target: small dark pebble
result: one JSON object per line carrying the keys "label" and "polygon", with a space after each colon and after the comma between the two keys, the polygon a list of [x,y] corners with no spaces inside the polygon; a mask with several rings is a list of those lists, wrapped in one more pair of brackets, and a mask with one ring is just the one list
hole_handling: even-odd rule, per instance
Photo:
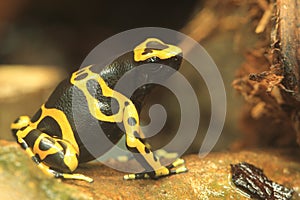
{"label": "small dark pebble", "polygon": [[248,194],[251,198],[261,200],[287,200],[291,199],[294,191],[270,180],[265,176],[262,170],[258,168],[251,164],[244,162],[237,164],[231,164],[232,180],[236,187]]}

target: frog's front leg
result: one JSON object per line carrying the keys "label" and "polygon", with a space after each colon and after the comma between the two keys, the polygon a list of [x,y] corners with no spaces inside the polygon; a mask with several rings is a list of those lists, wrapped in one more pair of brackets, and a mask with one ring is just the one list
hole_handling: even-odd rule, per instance
{"label": "frog's front leg", "polygon": [[184,160],[179,158],[169,165],[167,166],[162,166],[160,162],[158,157],[151,151],[150,146],[146,144],[143,140],[144,136],[140,128],[139,123],[139,118],[135,107],[132,102],[127,102],[124,111],[124,116],[123,121],[126,132],[126,145],[128,149],[132,152],[139,163],[145,168],[145,172],[133,174],[125,175],[123,179],[136,179],[151,178],[156,179],[160,177],[181,173],[188,171],[184,164]]}
{"label": "frog's front leg", "polygon": [[94,180],[81,174],[73,174],[72,172],[77,168],[78,164],[78,151],[74,148],[72,144],[65,140],[54,137],[49,136],[48,134],[44,133],[37,129],[32,128],[30,125],[30,121],[28,121],[28,125],[23,125],[25,124],[25,120],[29,120],[29,117],[23,116],[11,125],[12,130],[15,134],[17,141],[26,152],[43,172],[48,175],[58,178],[84,180],[91,183]]}

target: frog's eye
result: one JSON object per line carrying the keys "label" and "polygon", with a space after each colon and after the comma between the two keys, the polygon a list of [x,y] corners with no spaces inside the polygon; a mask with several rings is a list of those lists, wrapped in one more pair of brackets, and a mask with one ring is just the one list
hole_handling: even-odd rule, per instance
{"label": "frog's eye", "polygon": [[138,62],[142,61],[151,62],[156,62],[159,60],[165,60],[180,54],[181,53],[181,49],[175,46],[166,44],[159,40],[155,38],[149,38],[134,49],[134,60]]}

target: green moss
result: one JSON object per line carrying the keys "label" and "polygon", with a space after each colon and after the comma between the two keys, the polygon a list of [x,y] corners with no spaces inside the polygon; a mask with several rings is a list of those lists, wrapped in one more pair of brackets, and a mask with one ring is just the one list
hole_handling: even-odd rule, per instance
{"label": "green moss", "polygon": [[[56,199],[65,200],[84,200],[89,198],[83,194],[81,194],[75,189],[68,185],[62,183],[60,180],[49,177],[43,174],[25,153],[21,148],[16,145],[7,144],[4,142],[0,142],[0,188],[9,188],[1,191],[7,192],[11,199],[19,199],[20,196],[23,199],[33,199],[58,200]],[[0,194],[0,200],[2,196],[7,196],[6,194]]]}

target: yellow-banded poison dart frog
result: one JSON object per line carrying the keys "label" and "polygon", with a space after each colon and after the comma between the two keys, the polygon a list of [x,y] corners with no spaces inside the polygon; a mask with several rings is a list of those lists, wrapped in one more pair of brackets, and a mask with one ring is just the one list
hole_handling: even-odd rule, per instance
{"label": "yellow-banded poison dart frog", "polygon": [[[143,64],[154,63],[162,65],[166,65],[178,71],[182,61],[182,52],[179,47],[164,43],[160,40],[155,38],[148,38],[129,52],[122,55],[103,68],[96,65],[87,66],[73,73],[71,77],[61,82],[47,100],[33,117],[21,116],[11,124],[11,129],[17,141],[43,172],[51,176],[58,178],[84,180],[92,183],[93,179],[83,175],[73,173],[79,163],[83,163],[95,159],[95,156],[90,153],[86,147],[87,143],[92,142],[94,133],[92,127],[101,126],[105,135],[112,143],[116,144],[125,133],[126,145],[129,151],[133,152],[138,162],[145,168],[145,172],[134,174],[125,175],[123,179],[128,179],[157,178],[187,171],[183,159],[179,158],[167,166],[163,166],[156,155],[155,156],[150,147],[145,141],[145,137],[139,125],[139,115],[144,97],[150,90],[152,86],[145,86],[138,88],[136,92],[129,98],[119,92],[114,90],[115,85],[125,73]],[[79,131],[83,132],[88,135],[89,141],[82,142],[78,134]],[[98,152],[107,151],[111,146],[102,144],[94,145],[102,150]],[[73,114],[74,110],[80,114],[80,118],[76,125]],[[113,112],[111,104],[113,101],[117,104],[118,110]],[[154,75],[158,75],[163,72],[157,70],[149,71]],[[78,106],[72,107],[75,96],[76,95]],[[124,131],[119,128],[119,124],[123,125]],[[146,78],[150,74],[146,74]]]}

